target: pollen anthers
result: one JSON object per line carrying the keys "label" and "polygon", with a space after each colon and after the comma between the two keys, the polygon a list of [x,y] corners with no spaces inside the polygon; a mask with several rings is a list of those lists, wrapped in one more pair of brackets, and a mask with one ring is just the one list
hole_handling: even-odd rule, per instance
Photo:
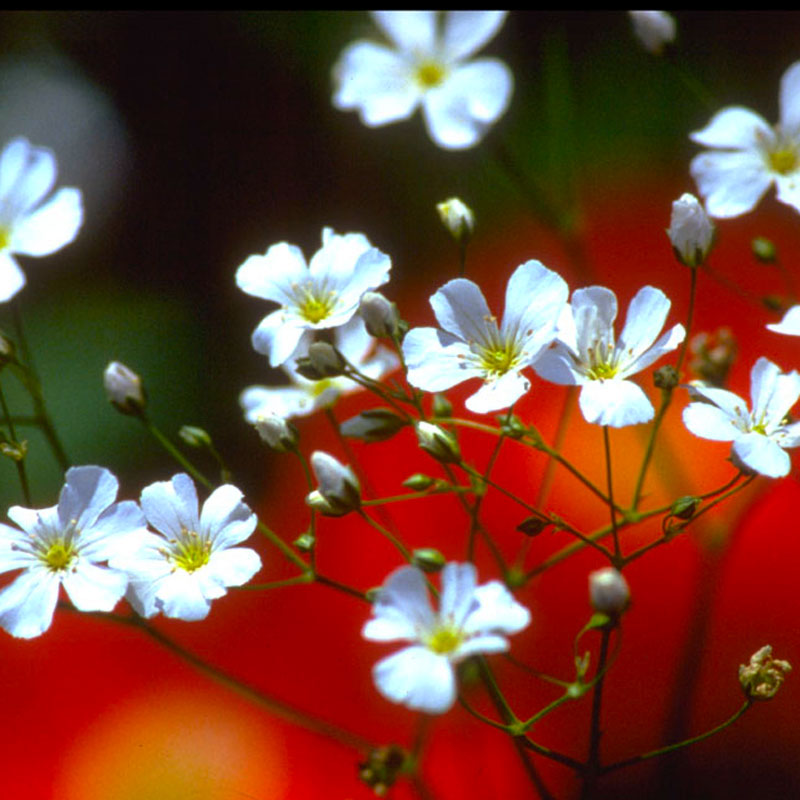
{"label": "pollen anthers", "polygon": [[425,59],[416,64],[414,71],[414,78],[417,84],[425,90],[434,88],[441,85],[445,80],[447,73],[446,67],[442,62],[431,59]]}
{"label": "pollen anthers", "polygon": [[168,558],[176,567],[191,573],[204,566],[208,563],[211,551],[211,541],[206,537],[193,530],[182,528],[180,536],[170,541],[171,547]]}
{"label": "pollen anthers", "polygon": [[454,652],[463,642],[465,637],[462,631],[451,625],[443,625],[430,632],[425,639],[425,643],[429,649],[438,654],[443,655]]}
{"label": "pollen anthers", "polygon": [[308,322],[315,324],[329,317],[335,305],[337,294],[334,290],[327,289],[323,286],[318,286],[312,281],[303,284],[293,284],[292,289],[295,295],[299,315]]}

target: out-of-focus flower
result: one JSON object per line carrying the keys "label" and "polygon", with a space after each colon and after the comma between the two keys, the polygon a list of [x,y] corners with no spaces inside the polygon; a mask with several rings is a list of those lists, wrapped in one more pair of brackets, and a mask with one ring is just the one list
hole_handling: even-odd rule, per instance
{"label": "out-of-focus flower", "polygon": [[22,569],[22,573],[0,592],[0,625],[15,637],[30,638],[40,635],[50,627],[61,584],[76,608],[82,611],[111,611],[124,594],[129,581],[124,572],[99,565],[113,558],[120,548],[147,535],[144,516],[136,503],[131,501],[115,502],[119,483],[108,470],[95,466],[82,466],[69,469],[57,506],[37,511],[16,506],[9,509],[8,516],[23,530],[0,524],[0,572]]}
{"label": "out-of-focus flower", "polygon": [[451,235],[456,242],[463,245],[470,239],[475,227],[475,217],[471,209],[456,196],[438,204],[436,207],[443,225]]}
{"label": "out-of-focus flower", "polygon": [[780,323],[767,324],[767,329],[777,333],[788,335],[800,336],[800,305],[795,305],[787,310],[783,318]]}
{"label": "out-of-focus flower", "polygon": [[714,236],[714,227],[706,211],[694,195],[685,192],[678,201],[672,203],[671,224],[667,232],[677,258],[686,266],[695,267],[704,263],[712,247]]}
{"label": "out-of-focus flower", "polygon": [[586,421],[606,426],[620,427],[649,421],[655,415],[652,405],[642,389],[628,378],[648,367],[683,341],[686,332],[681,324],[676,325],[655,341],[663,327],[671,304],[669,300],[659,289],[648,286],[641,288],[630,303],[625,324],[619,339],[615,343],[614,324],[617,314],[616,294],[604,287],[595,286],[577,290],[573,294],[569,313],[564,314],[559,322],[558,340],[534,365],[535,371],[544,379],[558,384],[582,386],[579,404]]}
{"label": "out-of-focus flower", "polygon": [[417,436],[420,447],[442,463],[458,463],[461,459],[461,454],[457,439],[452,433],[437,425],[421,420],[416,427]]}
{"label": "out-of-focus flower", "polygon": [[141,377],[121,362],[114,361],[109,363],[103,375],[104,387],[109,401],[122,413],[136,416],[140,415],[145,408],[147,403],[146,393],[142,383]]}
{"label": "out-of-focus flower", "polygon": [[736,217],[752,210],[771,186],[775,183],[778,200],[800,210],[800,61],[790,66],[782,76],[780,88],[780,122],[773,128],[758,114],[744,107],[730,107],[719,111],[705,128],[690,135],[692,140],[713,150],[701,153],[692,160],[690,169],[710,214],[716,217]]}
{"label": "out-of-focus flower", "polygon": [[630,589],[627,582],[622,573],[612,567],[607,567],[590,573],[589,578],[589,592],[591,605],[597,611],[615,617],[619,615],[626,610],[630,602]]}
{"label": "out-of-focus flower", "polygon": [[25,284],[26,278],[13,255],[42,256],[51,254],[73,241],[82,223],[83,217],[82,199],[80,191],[74,188],[61,188],[49,199],[45,201],[55,182],[57,170],[55,157],[49,150],[32,146],[23,138],[16,138],[7,144],[0,155],[0,302],[9,301]]}
{"label": "out-of-focus flower", "polygon": [[[306,416],[320,409],[334,404],[341,395],[360,390],[361,386],[345,376],[312,381],[299,374],[294,366],[288,362],[281,366],[291,381],[290,385],[275,387],[253,386],[244,390],[239,399],[247,421],[255,425],[260,417],[274,414],[285,419]],[[351,321],[334,331],[334,344],[337,350],[355,367],[367,377],[378,380],[399,366],[399,358],[387,348],[375,344],[375,340],[369,336],[361,319],[354,317]],[[295,353],[297,357],[305,356],[313,337],[309,335],[302,338]]]}
{"label": "out-of-focus flower", "polygon": [[755,363],[751,371],[751,395],[754,409],[749,413],[746,401],[729,391],[700,384],[690,385],[690,394],[701,401],[690,403],[683,411],[683,422],[695,436],[720,441],[732,441],[732,459],[740,468],[773,477],[781,477],[790,473],[791,461],[785,449],[800,446],[800,423],[788,423],[785,417],[800,395],[800,373],[782,373],[779,367],[762,356]]}
{"label": "out-of-focus flower", "polygon": [[533,363],[555,338],[558,318],[565,306],[568,295],[568,286],[559,275],[543,266],[539,261],[531,260],[517,268],[508,282],[503,320],[499,327],[479,287],[467,279],[455,279],[444,285],[430,299],[436,318],[444,330],[429,328],[411,329],[403,340],[403,350],[408,369],[408,382],[428,392],[442,391],[471,378],[479,378],[484,385],[466,401],[467,408],[480,414],[512,406],[530,387],[530,381],[521,372]]}
{"label": "out-of-focus flower", "polygon": [[252,255],[237,269],[236,284],[246,293],[278,303],[281,307],[264,318],[251,336],[255,350],[268,356],[271,366],[278,366],[286,362],[298,347],[304,332],[338,327],[348,322],[356,312],[364,292],[388,282],[391,262],[388,256],[372,246],[364,234],[356,233],[337,235],[328,227],[322,233],[323,245],[307,265],[300,248],[284,242],[271,246],[264,256]]}
{"label": "out-of-focus flower", "polygon": [[769,700],[773,698],[780,688],[786,676],[792,669],[791,664],[787,661],[772,658],[772,649],[771,645],[766,645],[753,654],[748,665],[739,665],[739,679],[746,696],[752,700]]}
{"label": "out-of-focus flower", "polygon": [[342,516],[359,508],[361,504],[361,491],[359,481],[350,467],[342,464],[334,457],[324,451],[315,451],[311,456],[311,465],[318,483],[318,488],[310,493],[306,498],[307,504],[324,515],[331,516]]}
{"label": "out-of-focus flower", "polygon": [[677,26],[673,16],[664,11],[634,10],[628,12],[633,26],[634,34],[647,51],[656,55],[661,54],[665,45],[675,40]]}
{"label": "out-of-focus flower", "polygon": [[373,669],[373,678],[380,693],[393,702],[401,703],[411,709],[434,713],[444,713],[454,705],[457,692],[454,665],[473,655],[507,651],[510,645],[503,634],[518,633],[530,623],[530,612],[516,601],[506,588],[496,580],[478,587],[476,570],[473,564],[448,563],[442,571],[442,587],[439,612],[432,610],[423,572],[415,566],[404,566],[391,573],[379,591],[373,607],[373,617],[364,626],[362,636],[371,641],[410,641],[410,646],[378,662]]}
{"label": "out-of-focus flower", "polygon": [[199,511],[195,485],[189,475],[177,474],[170,481],[153,483],[141,492],[141,505],[148,521],[159,533],[150,532],[134,547],[118,552],[109,563],[128,574],[130,581],[127,597],[140,616],[151,617],[162,611],[165,616],[191,621],[204,619],[210,611],[211,601],[226,594],[226,587],[243,585],[262,567],[260,557],[254,550],[237,546],[251,535],[257,523],[256,515],[242,501],[242,494],[235,486],[225,484],[213,491]]}
{"label": "out-of-focus flower", "polygon": [[380,293],[368,291],[363,295],[359,306],[359,313],[369,334],[378,338],[391,338],[398,334],[400,320],[397,306]]}
{"label": "out-of-focus flower", "polygon": [[390,46],[363,40],[354,42],[344,50],[333,70],[335,86],[333,104],[341,110],[358,109],[363,124],[374,127],[409,118],[420,105],[428,132],[437,145],[446,149],[463,149],[475,146],[507,108],[513,88],[513,76],[505,63],[493,58],[467,60],[492,39],[504,22],[506,11],[445,11],[440,33],[438,11],[377,11],[372,13],[374,21],[390,41]]}
{"label": "out-of-focus flower", "polygon": [[299,440],[298,430],[287,420],[271,412],[267,411],[258,416],[254,425],[262,440],[273,449],[279,452],[296,451]]}

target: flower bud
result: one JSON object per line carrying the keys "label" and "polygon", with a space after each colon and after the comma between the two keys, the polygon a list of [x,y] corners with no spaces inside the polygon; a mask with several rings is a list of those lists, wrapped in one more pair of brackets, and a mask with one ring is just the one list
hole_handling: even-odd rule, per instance
{"label": "flower bud", "polygon": [[368,443],[384,441],[392,437],[405,426],[410,423],[388,408],[376,408],[367,410],[341,423],[340,428],[341,434],[347,437],[360,439]]}
{"label": "flower bud", "polygon": [[211,438],[207,431],[197,426],[185,425],[179,429],[178,434],[182,441],[191,447],[200,448],[208,448],[213,446]]}
{"label": "flower bud", "polygon": [[627,582],[622,574],[612,566],[589,573],[589,591],[591,604],[594,609],[613,618],[618,616],[626,610],[630,601],[630,590]]}
{"label": "flower bud", "polygon": [[471,209],[458,198],[454,197],[437,204],[437,209],[442,223],[458,244],[465,245],[471,237],[475,226],[475,218]]}
{"label": "flower bud", "polygon": [[8,363],[16,361],[16,350],[13,341],[0,331],[0,368]]}
{"label": "flower bud", "polygon": [[729,372],[737,356],[737,344],[730,329],[723,327],[711,334],[703,332],[692,338],[689,346],[693,356],[690,366],[690,370],[706,383],[719,388],[724,387]]}
{"label": "flower bud", "polygon": [[658,388],[664,390],[671,390],[675,388],[679,385],[679,376],[677,370],[671,365],[665,365],[654,370],[653,377],[654,385]]}
{"label": "flower bud", "polygon": [[777,262],[777,249],[774,243],[766,237],[760,236],[752,238],[751,245],[752,253],[757,260],[763,263],[770,264]]}
{"label": "flower bud", "polygon": [[667,232],[677,259],[687,267],[696,267],[704,263],[713,245],[714,233],[714,227],[707,213],[701,203],[692,194],[685,193],[676,201],[672,205],[671,225]]}
{"label": "flower bud", "polygon": [[331,455],[322,451],[315,451],[311,457],[311,465],[318,482],[318,488],[306,497],[306,503],[314,509],[327,516],[342,516],[359,508],[361,504],[360,485],[351,468],[343,465]]}
{"label": "flower bud", "polygon": [[114,361],[107,366],[103,377],[104,387],[109,400],[121,413],[136,416],[141,416],[147,404],[146,394],[140,376],[135,373],[122,363]]}
{"label": "flower bud", "polygon": [[745,694],[750,700],[767,700],[772,699],[780,688],[786,676],[792,670],[789,661],[772,659],[772,646],[766,645],[752,655],[748,665],[739,665],[739,679]]}
{"label": "flower bud", "polygon": [[433,548],[422,548],[413,550],[411,563],[426,573],[434,573],[438,572],[444,567],[446,560],[443,554],[439,551]]}
{"label": "flower bud", "polygon": [[460,449],[457,440],[453,434],[436,425],[421,420],[416,427],[417,436],[420,447],[442,463],[458,463],[461,459]]}
{"label": "flower bud", "polygon": [[359,314],[364,322],[368,333],[377,338],[393,338],[398,332],[399,315],[396,305],[378,292],[366,292],[361,299],[359,309]]}
{"label": "flower bud", "polygon": [[346,368],[346,361],[339,351],[328,342],[318,341],[310,345],[307,356],[296,359],[297,372],[308,380],[315,381],[342,375]]}
{"label": "flower bud", "polygon": [[416,491],[424,491],[434,486],[437,482],[435,478],[421,473],[415,473],[403,481],[401,485]]}
{"label": "flower bud", "polygon": [[299,434],[295,426],[287,420],[274,413],[267,413],[259,416],[254,425],[262,440],[270,447],[278,452],[296,452],[299,440]]}
{"label": "flower bud", "polygon": [[448,418],[452,417],[453,408],[452,404],[444,394],[440,393],[436,393],[433,397],[432,410],[434,417],[441,418]]}
{"label": "flower bud", "polygon": [[665,45],[674,41],[676,34],[676,21],[671,15],[664,11],[633,10],[628,12],[632,21],[634,34],[646,50],[655,55],[660,55]]}

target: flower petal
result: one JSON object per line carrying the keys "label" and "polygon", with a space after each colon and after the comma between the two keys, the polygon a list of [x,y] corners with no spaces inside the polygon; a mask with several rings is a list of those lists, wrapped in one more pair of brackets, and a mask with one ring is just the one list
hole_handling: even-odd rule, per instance
{"label": "flower petal", "polygon": [[111,472],[106,469],[94,466],[72,467],[66,472],[66,482],[59,496],[58,513],[60,524],[64,527],[74,524],[80,529],[91,527],[102,513],[115,501],[118,490],[118,482]]}
{"label": "flower petal", "polygon": [[487,343],[487,323],[493,318],[482,292],[474,282],[460,277],[448,282],[433,294],[430,300],[436,319],[444,330],[466,342]]}
{"label": "flower petal", "polygon": [[800,336],[800,305],[795,305],[787,310],[783,318],[780,323],[769,324],[765,327],[771,331],[787,335],[793,335]]}
{"label": "flower petal", "polygon": [[510,371],[498,377],[490,380],[486,380],[479,390],[465,401],[465,405],[470,411],[483,414],[510,407],[530,389],[530,380],[518,371]]}
{"label": "flower petal", "polygon": [[373,679],[380,693],[392,702],[400,703],[411,709],[434,714],[447,712],[456,700],[456,685],[454,671],[448,659],[422,646],[411,646],[378,662],[373,669]]}
{"label": "flower petal", "polygon": [[629,306],[624,327],[618,339],[617,350],[620,354],[620,364],[628,364],[634,361],[651,346],[662,329],[671,304],[662,291],[652,286],[645,286],[639,290],[632,300]]}
{"label": "flower petal", "polygon": [[62,188],[45,204],[24,218],[13,228],[10,246],[13,252],[31,256],[44,256],[55,252],[73,241],[83,223],[83,208],[81,191],[73,188]]}
{"label": "flower petal", "polygon": [[174,538],[181,534],[182,530],[196,531],[199,525],[197,495],[195,485],[188,475],[182,473],[174,476],[171,481],[153,483],[142,490],[140,502],[146,517],[153,526],[168,538]]}
{"label": "flower petal", "polygon": [[252,255],[236,270],[236,285],[243,291],[251,295],[276,302],[283,306],[292,305],[294,301],[293,285],[304,283],[310,276],[302,251],[296,246],[281,242],[271,246],[264,255]]}
{"label": "flower petal", "polygon": [[239,489],[229,484],[216,488],[203,504],[200,519],[200,533],[208,536],[212,542],[214,550],[223,549],[240,543],[251,535],[257,525],[257,517],[242,500],[243,494]]}
{"label": "flower petal", "polygon": [[15,210],[16,216],[22,216],[37,205],[49,192],[55,181],[57,168],[55,158],[51,152],[45,148],[32,147],[24,140],[16,140],[23,141],[28,150],[25,156],[25,162],[16,174],[15,179],[8,192],[2,195],[6,204]]}
{"label": "flower petal", "polygon": [[735,217],[748,212],[755,207],[772,183],[772,175],[767,169],[763,159],[757,152],[745,151],[707,152],[698,154],[691,162],[690,171],[703,197],[709,214],[715,217],[726,218]]}
{"label": "flower petal", "polygon": [[77,564],[75,569],[65,573],[62,580],[65,589],[75,607],[82,611],[112,611],[115,606],[125,593],[128,585],[128,577],[124,572],[99,566],[80,559]]}
{"label": "flower petal", "polygon": [[456,627],[461,628],[464,621],[476,605],[473,595],[477,584],[477,572],[475,566],[470,563],[464,563],[448,562],[442,571],[441,580],[440,616],[443,621],[452,622]]}
{"label": "flower petal", "polygon": [[464,633],[473,634],[488,631],[499,631],[510,634],[517,633],[529,625],[531,617],[529,610],[517,602],[505,586],[498,581],[492,581],[477,588],[474,593],[474,597],[477,602],[477,607],[473,609],[465,621],[463,627]]}
{"label": "flower petal", "polygon": [[776,196],[779,201],[789,205],[800,212],[800,170],[796,170],[788,175],[775,175],[776,189]]}
{"label": "flower petal", "polygon": [[654,408],[642,389],[631,381],[615,379],[608,380],[590,380],[584,384],[579,397],[579,404],[585,419],[589,422],[605,426],[620,427],[647,422],[654,417]]}
{"label": "flower petal", "polygon": [[400,11],[372,11],[371,15],[376,23],[398,48],[409,53],[432,53],[435,45],[438,11],[429,11],[404,10]]}
{"label": "flower petal", "polygon": [[425,391],[433,392],[442,391],[471,378],[482,377],[482,371],[474,366],[470,347],[453,335],[433,328],[415,328],[408,332],[403,341],[402,347],[408,371],[407,379],[410,384]]}
{"label": "flower petal", "polygon": [[542,353],[532,366],[535,372],[545,380],[560,385],[575,385],[586,381],[584,375],[575,368],[576,356],[567,345],[561,342],[557,342]]}
{"label": "flower petal", "polygon": [[362,632],[363,636],[368,639],[382,641],[417,638],[418,632],[430,629],[435,620],[424,577],[418,568],[409,566],[401,567],[390,574],[379,591],[373,606],[373,619],[367,622]]}
{"label": "flower petal", "polygon": [[463,59],[477,52],[495,36],[504,23],[508,12],[491,10],[455,11],[447,11],[444,22],[443,45],[447,59],[453,61]]}
{"label": "flower petal", "polygon": [[699,144],[712,148],[737,149],[756,149],[763,141],[772,141],[774,135],[771,127],[760,115],[744,107],[735,106],[723,109],[717,112],[706,127],[690,134],[690,139]]}
{"label": "flower petal", "polygon": [[198,580],[191,574],[182,569],[177,569],[160,583],[155,599],[156,607],[162,611],[166,617],[182,619],[186,621],[196,621],[206,618],[210,610],[211,604],[202,592]]}
{"label": "flower petal", "polygon": [[43,568],[26,570],[0,592],[0,625],[12,635],[21,638],[32,638],[42,634],[50,627],[58,598],[60,582],[58,574]]}
{"label": "flower petal", "polygon": [[26,283],[26,279],[24,274],[12,256],[9,250],[0,251],[0,302],[6,302],[16,295],[23,287]]}
{"label": "flower petal", "polygon": [[234,547],[212,553],[207,569],[222,586],[239,586],[248,582],[261,568],[262,564],[260,556],[251,548]]}
{"label": "flower petal", "polygon": [[789,455],[775,442],[768,437],[756,432],[743,435],[733,443],[733,459],[751,470],[769,477],[783,477],[788,474],[791,468],[791,461]]}
{"label": "flower petal", "polygon": [[699,437],[716,441],[732,441],[742,434],[744,429],[735,417],[714,405],[702,402],[694,402],[686,406],[683,411],[682,417],[684,424],[690,432]]}
{"label": "flower petal", "polygon": [[281,309],[273,312],[264,318],[252,334],[252,344],[255,351],[266,355],[269,359],[270,366],[275,367],[282,365],[291,358],[299,344],[304,332],[303,323]]}
{"label": "flower petal", "polygon": [[672,351],[682,343],[686,335],[683,325],[679,323],[663,334],[654,344],[620,372],[622,376],[626,377],[642,371],[658,360],[667,353]]}
{"label": "flower petal", "polygon": [[508,651],[510,646],[508,640],[504,637],[497,634],[483,634],[465,640],[451,656],[452,662],[458,662],[474,655],[502,652]]}
{"label": "flower petal", "polygon": [[784,73],[781,79],[779,99],[780,107],[780,120],[783,131],[795,138],[800,134],[800,60],[791,65]]}

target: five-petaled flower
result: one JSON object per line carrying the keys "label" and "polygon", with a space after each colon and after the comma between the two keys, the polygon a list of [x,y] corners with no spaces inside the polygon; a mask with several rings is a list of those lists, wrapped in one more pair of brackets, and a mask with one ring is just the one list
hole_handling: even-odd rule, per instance
{"label": "five-petaled flower", "polygon": [[690,169],[711,215],[718,217],[735,217],[751,211],[770,187],[775,183],[778,200],[800,210],[800,61],[790,66],[782,76],[780,88],[780,122],[773,128],[758,114],[744,107],[729,107],[718,112],[704,129],[691,134],[691,140],[714,150],[698,154],[692,161]]}
{"label": "five-petaled flower", "polygon": [[44,256],[56,252],[74,239],[82,223],[83,213],[81,192],[74,188],[60,188],[49,200],[44,201],[55,181],[57,169],[55,157],[49,150],[32,146],[23,138],[16,138],[7,144],[0,155],[0,302],[9,301],[26,284],[25,276],[14,258],[15,254],[26,256]]}
{"label": "five-petaled flower", "polygon": [[480,378],[484,385],[466,401],[467,408],[480,414],[512,406],[530,387],[530,380],[521,371],[531,365],[555,338],[558,319],[566,304],[569,287],[559,275],[543,266],[539,261],[531,260],[516,268],[507,285],[504,317],[500,326],[490,311],[480,288],[471,281],[459,278],[449,281],[429,299],[437,320],[444,330],[432,328],[417,328],[410,331],[403,340],[403,350],[408,369],[408,381],[416,387],[432,392],[444,390],[471,378]]}
{"label": "five-petaled flower", "polygon": [[155,482],[141,492],[141,506],[148,521],[159,533],[149,532],[132,547],[121,549],[109,564],[128,573],[130,582],[127,598],[139,614],[148,618],[162,611],[166,616],[191,621],[204,619],[210,611],[211,601],[226,594],[226,587],[243,585],[262,567],[260,557],[254,550],[236,546],[249,537],[257,524],[256,515],[243,503],[241,491],[228,483],[211,492],[198,514],[198,499],[194,483],[188,475],[178,473],[169,482]]}
{"label": "five-petaled flower", "polygon": [[300,248],[284,242],[272,245],[264,255],[252,255],[237,269],[236,284],[246,293],[279,303],[281,307],[264,318],[252,335],[254,349],[268,356],[271,366],[278,366],[286,362],[297,349],[304,332],[338,327],[348,322],[356,312],[364,292],[388,282],[391,262],[388,256],[372,246],[364,234],[356,233],[337,235],[328,227],[322,233],[323,245],[307,265]]}
{"label": "five-petaled flower", "polygon": [[129,546],[147,535],[144,516],[136,503],[131,501],[115,502],[119,483],[108,470],[95,466],[82,466],[69,469],[56,507],[34,510],[16,506],[9,509],[8,515],[21,529],[0,524],[0,572],[22,569],[22,573],[0,592],[0,625],[15,637],[30,638],[40,635],[50,627],[61,584],[76,608],[82,611],[111,611],[127,590],[128,581],[125,572],[100,565],[113,558],[123,546]]}
{"label": "five-petaled flower", "polygon": [[463,149],[475,146],[508,107],[513,87],[513,76],[505,63],[493,58],[468,59],[494,37],[505,20],[506,11],[446,11],[440,33],[437,11],[372,11],[373,19],[390,41],[391,46],[361,40],[353,43],[344,50],[333,71],[336,86],[333,101],[336,107],[343,110],[358,109],[363,124],[373,127],[409,118],[421,104],[428,134],[438,146],[447,149]]}
{"label": "five-petaled flower", "polygon": [[[291,382],[289,386],[251,386],[243,391],[239,399],[247,421],[255,425],[260,417],[274,414],[285,419],[310,415],[316,411],[334,404],[340,395],[359,390],[361,386],[349,378],[343,376],[328,378],[316,381],[308,380],[298,373],[290,361],[282,365]],[[379,380],[399,365],[399,360],[393,352],[375,343],[375,339],[368,334],[362,318],[355,316],[347,323],[334,331],[334,345],[347,361],[370,379]],[[310,335],[302,337],[294,354],[295,358],[304,356],[312,339]]]}
{"label": "five-petaled flower", "polygon": [[362,636],[371,641],[409,641],[410,646],[378,662],[372,670],[377,689],[388,699],[412,709],[433,713],[444,713],[454,705],[457,692],[454,665],[475,654],[505,652],[510,646],[504,634],[518,633],[530,623],[530,611],[515,601],[508,589],[496,580],[477,587],[476,567],[469,563],[447,563],[442,572],[442,587],[439,612],[432,609],[423,573],[417,567],[404,566],[391,573],[379,591],[373,607],[373,617],[364,626]]}
{"label": "five-petaled flower", "polygon": [[683,411],[683,422],[695,436],[720,441],[732,441],[732,459],[741,469],[773,477],[781,477],[790,473],[791,459],[784,449],[800,446],[800,423],[788,423],[787,414],[800,396],[800,373],[782,373],[779,367],[764,357],[760,357],[751,369],[751,393],[753,408],[749,413],[746,401],[729,391],[700,384],[691,384],[689,393],[699,401],[690,403]]}
{"label": "five-petaled flower", "polygon": [[586,421],[604,426],[619,427],[650,421],[654,414],[653,406],[642,389],[627,379],[649,366],[666,353],[676,348],[685,338],[683,325],[676,325],[655,341],[664,324],[670,307],[670,301],[659,289],[647,286],[640,289],[630,303],[625,324],[619,339],[615,341],[614,324],[617,314],[616,294],[604,287],[595,286],[577,290],[573,294],[569,313],[564,314],[559,322],[560,329],[556,343],[535,362],[534,369],[544,379],[561,385],[581,385],[579,404]]}

